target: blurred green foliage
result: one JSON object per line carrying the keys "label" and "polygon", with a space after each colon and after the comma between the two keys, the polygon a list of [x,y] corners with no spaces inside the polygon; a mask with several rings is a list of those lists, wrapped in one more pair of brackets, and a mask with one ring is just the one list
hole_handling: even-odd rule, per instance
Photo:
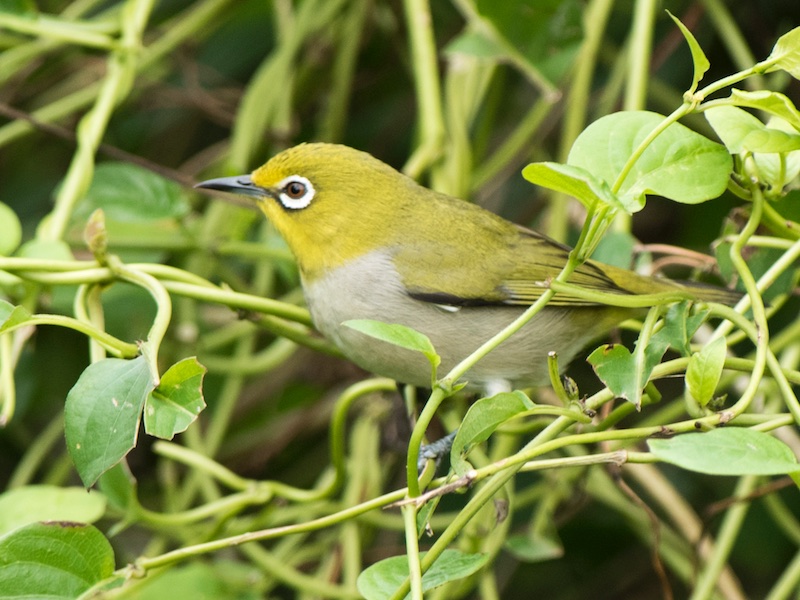
{"label": "blurred green foliage", "polygon": [[[281,149],[306,140],[339,142],[363,149],[437,189],[464,197],[564,241],[574,242],[584,217],[576,203],[528,184],[519,173],[529,161],[563,161],[581,129],[605,114],[625,108],[671,113],[692,81],[692,57],[679,30],[655,2],[595,0],[440,1],[406,0],[80,0],[0,1],[0,202],[10,207],[21,225],[22,247],[17,249],[11,218],[0,228],[16,257],[93,259],[82,236],[93,209],[104,208],[110,251],[124,262],[173,266],[230,290],[301,305],[293,261],[273,229],[249,208],[200,196],[190,186],[202,178],[247,172]],[[236,302],[200,301],[177,288],[197,281],[174,279],[172,319],[157,356],[161,369],[194,354],[208,369],[203,391],[208,408],[178,441],[191,455],[141,434],[125,468],[116,468],[99,482],[110,504],[97,525],[112,542],[118,569],[139,559],[250,531],[312,521],[405,486],[404,457],[409,429],[400,401],[385,382],[354,408],[346,440],[347,482],[340,491],[306,499],[279,486],[320,487],[331,467],[329,429],[337,398],[347,386],[365,377],[309,332],[308,322]],[[459,543],[464,551],[492,553],[491,565],[481,574],[434,593],[429,597],[604,599],[692,596],[716,535],[732,535],[715,598],[796,596],[800,530],[796,488],[781,489],[782,480],[699,476],[667,466],[592,466],[521,474],[469,525]],[[253,598],[356,597],[355,578],[369,563],[405,552],[400,512],[373,510],[322,529],[230,548],[165,569],[113,593],[128,598],[202,597]],[[64,446],[63,401],[98,348],[87,348],[87,337],[64,327],[40,326],[19,336],[3,355],[15,357],[16,411],[0,434],[0,482],[5,490],[39,483],[69,488],[81,485]],[[780,36],[800,22],[797,0],[685,0],[666,6],[693,32],[712,64],[706,80],[719,79],[764,59]],[[691,207],[655,199],[620,230],[621,263],[631,262],[632,239],[705,251],[718,236],[739,230],[744,220],[740,199],[730,195]],[[145,339],[157,315],[154,302],[141,286],[117,282],[102,291],[102,318],[107,332],[129,343]],[[0,270],[3,298],[34,313],[72,314],[78,287],[36,277],[17,279]],[[629,418],[635,424],[665,423],[684,417],[684,407],[666,381],[663,402]],[[798,81],[781,72],[748,79],[746,84],[800,98]],[[466,501],[460,494],[443,498],[430,524],[440,533]],[[772,336],[796,335],[796,297],[774,317]],[[442,429],[452,428],[467,409],[463,398],[446,406]],[[779,215],[798,220],[796,189],[774,205]],[[776,250],[753,249],[753,263],[765,271],[776,259]],[[786,369],[797,369],[797,342],[781,341]],[[679,277],[687,274],[685,254],[659,259]],[[683,123],[713,138],[707,121],[692,114]],[[595,378],[575,368],[582,392],[599,387]],[[512,496],[512,517],[498,521],[496,512]],[[778,393],[768,387],[758,402],[774,407]],[[787,269],[780,292],[797,285],[796,275]],[[572,458],[588,451],[575,445],[557,455]],[[798,453],[796,426],[783,439]],[[517,437],[493,450],[513,452]]]}

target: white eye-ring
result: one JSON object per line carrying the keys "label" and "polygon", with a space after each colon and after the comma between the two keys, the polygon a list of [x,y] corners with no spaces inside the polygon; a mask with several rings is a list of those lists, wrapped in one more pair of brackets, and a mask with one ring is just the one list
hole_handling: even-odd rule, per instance
{"label": "white eye-ring", "polygon": [[302,176],[296,175],[292,175],[280,181],[277,185],[280,201],[287,209],[297,210],[305,208],[310,204],[315,194],[315,189],[309,180]]}

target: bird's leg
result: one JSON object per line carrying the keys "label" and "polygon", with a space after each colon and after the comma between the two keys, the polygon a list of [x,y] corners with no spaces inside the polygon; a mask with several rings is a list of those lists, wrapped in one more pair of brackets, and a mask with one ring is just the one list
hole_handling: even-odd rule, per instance
{"label": "bird's leg", "polygon": [[443,457],[450,453],[455,438],[458,430],[455,430],[449,434],[429,444],[421,445],[417,465],[419,475],[425,468],[426,464],[428,460],[434,460],[437,471]]}

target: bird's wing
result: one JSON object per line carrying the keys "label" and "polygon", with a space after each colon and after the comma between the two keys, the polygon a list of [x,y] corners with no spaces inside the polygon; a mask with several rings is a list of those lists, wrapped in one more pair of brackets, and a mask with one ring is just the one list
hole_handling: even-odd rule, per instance
{"label": "bird's wing", "polygon": [[[442,305],[462,306],[509,305],[523,306],[533,304],[547,289],[547,282],[558,275],[567,261],[570,249],[534,231],[521,228],[494,246],[494,252],[470,247],[470,239],[456,240],[449,244],[425,244],[404,247],[399,263],[406,265],[406,273],[400,270],[408,293],[414,298]],[[589,289],[611,293],[630,294],[638,291],[625,289],[613,275],[623,271],[588,261],[577,268],[569,279],[570,283]],[[554,306],[596,306],[595,302],[560,292],[549,303]],[[464,247],[471,249],[464,253]]]}
{"label": "bird's wing", "polygon": [[[512,272],[507,275],[503,284],[508,293],[507,304],[528,305],[536,301],[547,288],[546,283],[557,276],[566,264],[570,249],[539,233],[521,228],[517,253],[520,259]],[[590,290],[608,293],[628,294],[633,292],[622,287],[618,281],[613,278],[613,273],[606,266],[588,260],[579,266],[570,276],[569,283]],[[549,304],[553,306],[595,306],[597,303],[561,292],[555,295]]]}

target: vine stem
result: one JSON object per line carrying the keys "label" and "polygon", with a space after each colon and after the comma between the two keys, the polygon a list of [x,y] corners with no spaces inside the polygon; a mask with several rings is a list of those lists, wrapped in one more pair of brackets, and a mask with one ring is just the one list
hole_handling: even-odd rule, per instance
{"label": "vine stem", "polygon": [[101,31],[98,27],[88,22],[83,23],[70,21],[40,14],[34,19],[15,15],[11,13],[0,12],[0,27],[23,34],[37,36],[50,40],[56,40],[89,48],[104,50],[112,50],[117,46],[117,42],[105,32]]}
{"label": "vine stem", "polygon": [[[706,600],[712,597],[730,553],[735,543],[750,504],[749,500],[735,503],[728,509],[717,537],[716,544],[708,561],[704,566],[699,576],[698,582],[693,591],[690,600]],[[758,478],[754,476],[747,476],[740,479],[733,494],[733,498],[746,498],[755,488]]]}
{"label": "vine stem", "polygon": [[621,170],[612,187],[612,193],[618,194],[625,180],[635,164],[655,138],[663,132],[668,127],[690,112],[694,106],[691,102],[685,102],[661,121],[641,142],[631,155]]}
{"label": "vine stem", "polygon": [[42,314],[35,314],[23,322],[7,328],[4,333],[29,325],[53,325],[72,329],[96,340],[114,355],[123,358],[134,358],[139,352],[139,347],[135,344],[124,342],[102,330],[98,329],[92,325],[64,315]]}
{"label": "vine stem", "polygon": [[[731,246],[730,257],[737,272],[750,298],[756,334],[756,355],[752,373],[747,386],[739,399],[731,409],[737,414],[745,411],[755,396],[764,373],[770,353],[769,348],[769,332],[765,309],[756,281],[743,258],[741,253],[748,240],[756,231],[760,223],[764,198],[756,176],[757,172],[751,156],[745,157],[744,166],[753,200],[751,212],[748,221],[738,238]],[[704,600],[711,597],[720,574],[732,549],[749,505],[745,503],[737,503],[729,509],[722,525],[714,552],[699,574],[698,581],[690,600]],[[755,485],[756,479],[752,477],[742,477],[739,482],[735,495],[739,497],[747,496]]]}
{"label": "vine stem", "polygon": [[110,254],[107,258],[109,268],[120,278],[135,284],[147,290],[153,298],[156,304],[156,315],[147,336],[147,341],[141,344],[141,350],[148,364],[153,380],[157,386],[160,379],[157,361],[159,348],[166,334],[172,316],[172,304],[170,296],[165,287],[155,277],[124,265],[117,257]]}
{"label": "vine stem", "polygon": [[[566,99],[566,109],[563,121],[562,134],[559,143],[559,162],[566,163],[572,146],[580,133],[585,127],[589,110],[593,77],[596,71],[600,48],[613,5],[613,0],[591,0],[584,10],[584,36],[579,55],[575,63],[575,70]],[[556,240],[563,242],[567,241],[570,201],[566,195],[558,193],[550,196],[548,211],[548,226],[547,233]]]}
{"label": "vine stem", "polygon": [[[725,2],[718,0],[701,0],[701,4],[705,6],[705,13],[718,32],[719,39],[727,48],[729,53],[739,68],[743,68],[746,65],[754,65],[756,61],[740,29],[733,18],[728,7]],[[759,76],[747,80],[747,84],[750,89],[761,89],[765,87],[763,78]]]}
{"label": "vine stem", "polygon": [[16,406],[16,390],[14,378],[14,368],[16,364],[13,355],[13,338],[10,334],[0,335],[0,427],[5,427],[12,417]]}
{"label": "vine stem", "polygon": [[94,157],[115,107],[122,97],[130,91],[137,64],[136,59],[141,45],[140,41],[155,0],[128,0],[120,16],[122,28],[121,44],[112,52],[107,61],[107,72],[93,107],[83,118],[78,128],[78,147],[63,183],[57,195],[55,206],[46,227],[42,227],[40,235],[47,240],[59,240],[63,237],[75,206],[85,193],[91,182],[94,169]]}
{"label": "vine stem", "polygon": [[406,163],[404,170],[406,174],[416,179],[426,167],[438,158],[445,135],[445,128],[442,107],[440,82],[430,8],[428,0],[404,0],[405,15],[408,27],[412,64],[420,126],[420,144]]}
{"label": "vine stem", "polygon": [[628,50],[629,58],[628,80],[625,93],[624,104],[625,110],[638,110],[645,106],[650,72],[650,61],[652,50],[653,31],[657,4],[656,0],[636,0],[634,14],[634,20],[631,27],[632,37]]}
{"label": "vine stem", "polygon": [[744,412],[754,398],[766,366],[769,353],[769,331],[764,303],[759,293],[758,285],[742,255],[743,250],[749,238],[756,232],[761,220],[762,210],[765,200],[755,177],[755,168],[751,156],[745,163],[745,168],[750,176],[750,185],[753,201],[749,219],[737,240],[731,245],[730,257],[750,300],[750,305],[756,330],[756,353],[753,371],[748,385],[734,406],[739,412]]}
{"label": "vine stem", "polygon": [[[419,551],[419,545],[417,531],[417,508],[415,504],[409,504],[402,507],[402,511],[405,531],[406,535],[406,551],[409,568],[409,583],[412,600],[423,600],[422,581],[422,572]],[[398,600],[402,600],[406,593],[404,593]],[[395,600],[397,593],[390,599]]]}
{"label": "vine stem", "polygon": [[133,566],[122,569],[121,573],[133,573],[146,571],[165,566],[193,557],[255,541],[262,541],[299,533],[315,531],[349,520],[372,510],[377,509],[402,499],[407,490],[401,489],[380,496],[358,505],[315,519],[301,523],[245,533],[173,550],[152,558],[140,558]]}

